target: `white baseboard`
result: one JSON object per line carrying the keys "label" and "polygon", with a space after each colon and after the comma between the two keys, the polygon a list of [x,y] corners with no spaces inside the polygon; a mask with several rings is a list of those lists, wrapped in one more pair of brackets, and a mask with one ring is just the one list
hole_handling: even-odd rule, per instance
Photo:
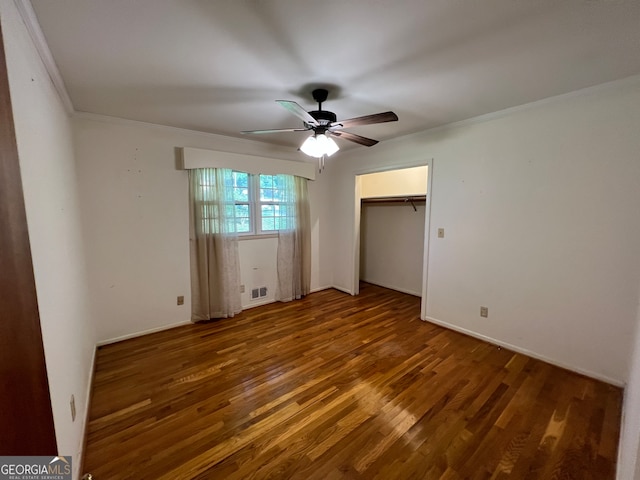
{"label": "white baseboard", "polygon": [[388,284],[385,284],[380,282],[367,280],[362,278],[361,281],[374,285],[393,290],[414,296],[420,297],[422,296],[420,292],[403,288]]}
{"label": "white baseboard", "polygon": [[625,388],[625,382],[618,379],[615,379],[599,373],[577,367],[573,365],[569,365],[551,358],[539,354],[524,348],[501,341],[485,335],[430,317],[426,317],[424,320],[454,331],[467,335],[521,354],[537,359],[564,369],[569,370],[612,385],[618,387]]}
{"label": "white baseboard", "polygon": [[310,290],[310,293],[313,293],[329,289],[334,288],[333,286],[329,285],[326,286],[318,287]]}
{"label": "white baseboard", "polygon": [[187,321],[183,321],[158,327],[121,336],[110,339],[103,340],[96,343],[97,348],[98,347],[141,336],[149,334],[174,328],[180,326],[187,325],[191,323],[188,319]]}
{"label": "white baseboard", "polygon": [[[184,321],[162,326],[116,337],[109,339],[98,341],[95,346],[98,347],[141,336],[165,330],[192,323],[189,321]],[[246,305],[242,305],[242,309],[245,310],[277,302],[275,299],[265,299],[265,300],[253,302]],[[338,287],[327,286],[321,287],[315,289],[310,292],[311,293],[331,288],[336,288]],[[351,293],[350,291],[345,293]]]}
{"label": "white baseboard", "polygon": [[350,295],[354,295],[354,294],[351,290],[347,288],[334,285],[331,288],[335,289],[344,293],[346,293]]}
{"label": "white baseboard", "polygon": [[268,299],[267,299],[251,302],[250,304],[242,305],[242,309],[245,310],[251,309],[257,307],[262,306],[276,302],[276,300],[272,298]]}
{"label": "white baseboard", "polygon": [[[277,302],[277,300],[273,299],[267,299],[269,300],[264,300],[256,302],[253,302],[249,304],[245,305],[242,306],[243,310],[245,310]],[[328,289],[333,288],[332,286],[326,286],[322,287],[318,287],[313,289],[308,293],[313,293]]]}

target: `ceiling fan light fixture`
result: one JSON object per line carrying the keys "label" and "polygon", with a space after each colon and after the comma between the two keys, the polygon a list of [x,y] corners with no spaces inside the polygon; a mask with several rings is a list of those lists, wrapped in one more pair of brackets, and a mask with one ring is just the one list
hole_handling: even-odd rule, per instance
{"label": "ceiling fan light fixture", "polygon": [[300,148],[303,153],[312,157],[319,158],[325,155],[330,156],[337,152],[339,148],[335,141],[324,134],[314,134],[307,138]]}
{"label": "ceiling fan light fixture", "polygon": [[339,148],[336,142],[331,138],[324,134],[321,134],[316,137],[318,143],[323,151],[325,155],[330,156],[337,152]]}

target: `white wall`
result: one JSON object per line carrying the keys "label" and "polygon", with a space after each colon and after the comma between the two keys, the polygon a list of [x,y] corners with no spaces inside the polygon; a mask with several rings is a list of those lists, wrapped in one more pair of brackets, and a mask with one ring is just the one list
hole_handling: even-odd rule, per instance
{"label": "white wall", "polygon": [[[77,468],[83,441],[83,433],[95,341],[94,331],[88,309],[83,239],[81,233],[73,150],[72,131],[70,121],[14,5],[11,0],[0,0],[0,13],[5,44],[13,109],[39,309],[58,449],[59,454],[72,455]],[[72,393],[76,400],[77,418],[72,423],[69,403]]]}
{"label": "white wall", "polygon": [[[245,288],[245,292],[241,294],[241,300],[243,309],[250,308],[275,301],[275,292],[277,284],[277,253],[278,239],[274,237],[263,239],[243,239],[239,241],[239,249],[241,277],[241,281]],[[259,287],[267,287],[267,296],[255,299],[251,299],[251,290]]]}
{"label": "white wall", "polygon": [[[434,157],[427,311],[427,316],[442,323],[529,352],[553,362],[619,384],[627,381],[640,284],[640,215],[636,212],[640,203],[640,81],[636,79],[554,99],[471,122],[388,141],[369,149],[358,149],[334,159],[327,166],[332,175],[334,223],[332,237],[334,285],[350,290],[354,266],[354,174],[386,168],[424,164],[426,159]],[[489,307],[489,319],[479,318],[479,306]],[[446,228],[446,238],[438,239],[434,234],[439,226]]]}
{"label": "white wall", "polygon": [[[190,292],[188,226],[188,173],[177,168],[177,148],[186,146],[288,159],[299,159],[300,154],[290,149],[269,147],[262,143],[105,118],[81,115],[74,122],[84,228],[87,241],[89,283],[98,339],[103,342],[188,322],[190,318]],[[241,278],[249,291],[254,282],[263,282],[269,287],[269,296],[265,300],[272,300],[275,292],[275,238],[259,240],[244,240],[240,242]],[[322,198],[324,176],[309,184],[312,225],[312,289],[330,286],[330,271],[320,265],[319,239],[328,210]],[[249,307],[263,302],[250,301],[248,291],[243,296],[243,306]],[[185,295],[185,306],[176,306],[177,295]]]}
{"label": "white wall", "polygon": [[382,197],[392,196],[425,195],[427,192],[427,166],[416,167],[365,174],[360,176],[360,188],[361,198]]}
{"label": "white wall", "polygon": [[415,212],[410,203],[402,204],[371,204],[363,203],[361,209],[360,250],[360,279],[371,283],[418,296],[422,295],[422,284],[425,218],[425,204],[416,204]]}

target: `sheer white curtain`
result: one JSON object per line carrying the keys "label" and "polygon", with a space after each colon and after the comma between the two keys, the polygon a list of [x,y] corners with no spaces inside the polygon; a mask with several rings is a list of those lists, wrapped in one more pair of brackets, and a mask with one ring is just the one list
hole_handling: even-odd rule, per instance
{"label": "sheer white curtain", "polygon": [[232,170],[207,168],[189,170],[190,190],[190,243],[191,277],[192,322],[233,316],[241,311],[240,278],[238,247],[234,215],[233,182]]}
{"label": "sheer white curtain", "polygon": [[278,283],[276,290],[276,300],[285,302],[300,298],[308,294],[310,290],[310,221],[307,179],[295,176],[283,175],[284,189],[281,208],[287,208],[287,219],[282,219],[278,233],[277,268]]}

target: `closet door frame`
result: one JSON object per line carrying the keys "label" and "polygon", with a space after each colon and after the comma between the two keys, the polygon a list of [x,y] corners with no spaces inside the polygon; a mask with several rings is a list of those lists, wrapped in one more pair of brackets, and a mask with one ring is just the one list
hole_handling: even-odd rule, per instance
{"label": "closet door frame", "polygon": [[356,172],[354,176],[354,214],[353,237],[353,265],[351,291],[352,295],[359,295],[360,269],[360,246],[361,203],[362,199],[361,192],[361,175],[384,172],[422,166],[427,166],[427,189],[425,211],[425,227],[423,252],[424,250],[421,297],[421,308],[420,317],[423,321],[426,319],[428,296],[428,274],[431,206],[431,201],[433,178],[433,171],[434,159],[432,158],[422,163],[400,164],[367,169]]}

